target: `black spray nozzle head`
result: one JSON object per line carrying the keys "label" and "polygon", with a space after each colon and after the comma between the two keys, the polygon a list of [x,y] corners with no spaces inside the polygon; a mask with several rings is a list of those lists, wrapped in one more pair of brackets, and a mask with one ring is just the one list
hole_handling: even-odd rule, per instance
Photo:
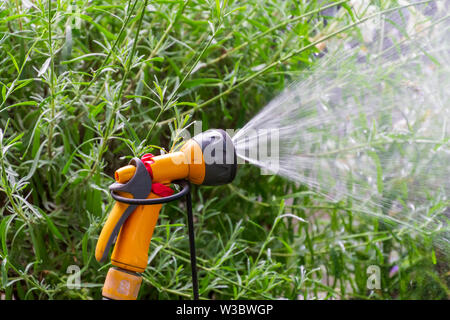
{"label": "black spray nozzle head", "polygon": [[228,133],[221,129],[211,129],[197,135],[192,139],[200,145],[202,151],[205,164],[205,175],[202,185],[209,185],[213,186],[226,184],[233,181],[236,175],[237,167],[237,158],[234,144]]}

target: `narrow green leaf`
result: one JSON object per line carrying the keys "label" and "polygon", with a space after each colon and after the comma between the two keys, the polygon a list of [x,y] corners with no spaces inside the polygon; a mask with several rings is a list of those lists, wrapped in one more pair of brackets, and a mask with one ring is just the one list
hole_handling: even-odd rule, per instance
{"label": "narrow green leaf", "polygon": [[56,237],[63,241],[65,241],[64,237],[62,235],[51,219],[42,209],[38,208],[39,211],[45,219],[49,228]]}
{"label": "narrow green leaf", "polygon": [[17,73],[20,73],[20,69],[13,55],[8,51],[7,52],[7,53],[10,57],[16,69]]}

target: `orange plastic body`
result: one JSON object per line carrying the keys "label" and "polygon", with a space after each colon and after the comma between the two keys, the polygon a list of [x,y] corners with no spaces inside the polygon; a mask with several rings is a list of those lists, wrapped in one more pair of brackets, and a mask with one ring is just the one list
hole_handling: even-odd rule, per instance
{"label": "orange plastic body", "polygon": [[[111,258],[112,264],[126,270],[137,272],[143,272],[147,266],[148,250],[153,233],[159,214],[162,204],[138,206],[124,223],[118,235]],[[102,230],[97,243],[95,255],[98,262],[103,255],[109,236],[123,213],[127,209],[128,204],[116,202]],[[122,197],[132,198],[131,194],[123,192],[118,192]],[[159,198],[153,192],[146,198]]]}
{"label": "orange plastic body", "polygon": [[117,170],[116,171],[114,176],[116,181],[116,182],[124,184],[130,180],[134,175],[135,173],[136,167],[132,165],[128,165],[123,167],[122,167]]}
{"label": "orange plastic body", "polygon": [[[181,151],[175,152],[153,157],[152,159],[154,162],[151,166],[153,175],[152,182],[157,183],[169,183],[175,180],[186,179],[195,184],[200,184],[203,182],[205,175],[205,164],[202,152],[200,146],[193,140],[188,140],[181,149]],[[120,183],[125,183],[131,179],[134,175],[136,168],[132,164],[118,169],[115,173],[115,180]]]}
{"label": "orange plastic body", "polygon": [[[145,271],[147,264],[149,247],[162,204],[138,206],[123,224],[117,237],[111,259],[112,265],[128,271],[141,273]],[[189,140],[180,151],[153,157],[154,162],[151,166],[152,172],[152,183],[170,184],[174,180],[186,179],[195,184],[200,184],[204,181],[205,173],[205,164],[200,146],[193,140]],[[110,213],[98,239],[95,255],[99,262],[105,254],[106,244],[119,220],[129,205],[117,201]],[[121,294],[114,293],[118,287],[121,277],[128,277],[128,273],[111,268],[106,279],[104,290],[104,295],[113,299],[121,299]],[[118,169],[115,173],[115,180],[120,183],[126,183],[134,176],[136,169],[132,164]],[[132,198],[131,194],[123,192],[117,193],[123,197]],[[147,198],[158,198],[153,192]],[[138,296],[137,295],[123,295],[124,298]]]}
{"label": "orange plastic body", "polygon": [[180,151],[158,156],[151,158],[156,162],[151,165],[153,174],[153,182],[168,183],[175,180],[186,179],[195,184],[200,184],[204,181],[205,173],[205,164],[201,148],[195,140],[188,140],[183,146]]}
{"label": "orange plastic body", "polygon": [[[107,243],[111,234],[112,234],[114,228],[119,221],[123,213],[128,208],[128,204],[120,202],[115,202],[113,208],[109,214],[106,222],[103,227],[97,242],[95,253],[96,260],[100,262],[103,256],[106,249]],[[122,192],[118,192],[119,195],[123,197],[132,198],[132,194]]]}
{"label": "orange plastic body", "polygon": [[106,277],[102,292],[102,295],[110,299],[119,300],[136,300],[137,298],[142,281],[142,277],[138,275],[129,273],[125,271],[118,269],[114,268],[110,268]]}
{"label": "orange plastic body", "polygon": [[[114,265],[123,269],[135,272],[144,272],[147,265],[149,247],[156,223],[158,219],[162,204],[157,204],[155,205],[142,205],[137,207],[136,209],[124,223],[118,236],[111,258],[111,263]],[[151,193],[148,198],[158,198],[156,194]]]}
{"label": "orange plastic body", "polygon": [[186,160],[186,155],[182,152],[175,152],[153,157],[152,160],[155,161],[151,166],[153,175],[152,182],[161,183],[169,183],[174,180],[177,180],[187,178],[189,174],[189,166]]}
{"label": "orange plastic body", "polygon": [[181,149],[181,152],[184,153],[189,168],[188,175],[184,178],[186,178],[191,182],[195,184],[202,184],[204,180],[205,176],[205,163],[202,152],[201,148],[198,143],[191,139],[186,142]]}

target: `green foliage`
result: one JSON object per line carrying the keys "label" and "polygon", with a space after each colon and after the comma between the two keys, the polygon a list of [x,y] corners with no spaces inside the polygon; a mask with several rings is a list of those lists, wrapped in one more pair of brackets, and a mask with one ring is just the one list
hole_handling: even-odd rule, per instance
{"label": "green foliage", "polygon": [[[343,16],[325,18],[319,8],[336,7],[339,2],[313,1],[237,1],[197,0],[111,1],[56,1],[5,1],[0,4],[0,165],[0,221],[1,296],[6,299],[99,299],[108,265],[100,265],[93,256],[97,237],[112,205],[108,192],[114,170],[135,156],[158,151],[156,145],[169,149],[184,128],[194,120],[201,120],[204,128],[239,128],[272,98],[314,62],[315,45],[339,29],[327,30],[325,20],[345,26],[356,20],[349,5],[343,7]],[[433,251],[433,238],[419,248],[407,234],[399,237],[379,227],[377,221],[362,217],[352,210],[351,203],[331,203],[301,186],[297,186],[278,177],[260,175],[258,169],[243,165],[232,186],[194,188],[193,199],[197,240],[200,294],[203,299],[394,298],[449,298],[448,271],[440,253]],[[175,299],[192,297],[185,211],[181,203],[164,205],[151,244],[149,265],[145,273],[139,299]],[[382,290],[368,291],[366,267],[377,264],[382,269]],[[82,286],[80,290],[66,288],[69,265],[80,266]],[[393,266],[399,266],[399,273],[388,275]]]}

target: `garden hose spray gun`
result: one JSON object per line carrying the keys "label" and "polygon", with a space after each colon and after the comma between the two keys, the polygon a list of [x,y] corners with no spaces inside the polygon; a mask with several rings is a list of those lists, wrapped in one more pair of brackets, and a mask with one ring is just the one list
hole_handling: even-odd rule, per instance
{"label": "garden hose spray gun", "polygon": [[[235,178],[237,167],[236,152],[231,138],[224,130],[216,129],[211,129],[195,136],[184,144],[180,151],[173,152],[158,156],[147,154],[140,158],[133,158],[128,165],[119,169],[115,173],[115,182],[110,187],[111,196],[116,200],[98,239],[95,254],[97,261],[103,262],[107,259],[111,246],[115,242],[111,258],[112,265],[107,274],[102,293],[105,298],[120,300],[133,300],[137,298],[142,279],[141,273],[145,271],[148,261],[148,254],[150,243],[162,204],[186,196],[190,244],[194,298],[198,299],[198,289],[195,263],[195,248],[193,237],[192,209],[189,190],[190,182],[199,185],[220,185],[230,183]],[[169,187],[171,183],[180,185],[182,189],[177,194]]]}

